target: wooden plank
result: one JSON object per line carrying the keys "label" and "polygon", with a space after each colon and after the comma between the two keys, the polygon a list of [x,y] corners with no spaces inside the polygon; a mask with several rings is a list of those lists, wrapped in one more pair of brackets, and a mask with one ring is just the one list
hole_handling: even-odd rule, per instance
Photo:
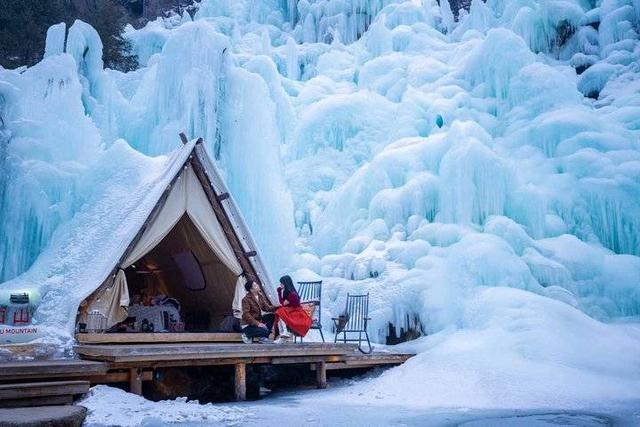
{"label": "wooden plank", "polygon": [[347,361],[339,362],[349,366],[372,366],[393,365],[399,365],[404,363],[404,361],[398,360],[388,360],[368,361],[365,360],[361,361]]}
{"label": "wooden plank", "polygon": [[241,333],[195,333],[185,332],[183,333],[88,333],[76,334],[76,339],[79,344],[103,344],[107,343],[114,344],[143,343],[177,343],[200,342],[227,342],[242,343]]}
{"label": "wooden plank", "polygon": [[323,361],[326,362],[338,362],[342,360],[342,356],[298,356],[296,357],[283,357],[273,358],[271,363],[275,365],[282,364],[291,364],[314,363]]}
{"label": "wooden plank", "polygon": [[[291,352],[280,352],[271,354],[266,353],[223,352],[225,353],[185,353],[163,354],[145,354],[125,356],[114,356],[109,358],[111,361],[111,366],[116,367],[124,363],[143,362],[153,363],[159,365],[164,362],[175,361],[184,361],[209,360],[214,361],[218,359],[244,359],[267,358],[271,359],[279,357],[294,357],[298,354]],[[334,356],[337,354],[327,354],[320,351],[313,351],[306,357],[317,356]],[[103,360],[102,357],[96,360]]]}
{"label": "wooden plank", "polygon": [[317,388],[322,389],[327,388],[326,362],[322,361],[315,364]]}
{"label": "wooden plank", "polygon": [[398,359],[407,360],[416,355],[411,353],[399,353],[376,352],[369,354],[356,353],[349,355],[345,356],[345,360],[383,360]]}
{"label": "wooden plank", "polygon": [[234,380],[235,396],[236,401],[242,401],[246,400],[246,364],[242,363],[237,363],[239,364],[235,364],[235,376]]}
{"label": "wooden plank", "polygon": [[216,353],[240,352],[245,353],[267,353],[271,354],[282,353],[293,353],[304,354],[311,351],[317,351],[329,354],[355,354],[357,344],[327,343],[300,343],[288,345],[264,344],[207,343],[167,343],[165,344],[110,345],[94,345],[90,344],[74,346],[76,352],[83,354],[116,355],[120,356],[134,354],[169,354],[178,352],[185,353],[199,353],[203,352]]}
{"label": "wooden plank", "polygon": [[138,395],[142,395],[142,370],[139,368],[130,368],[129,372],[130,392]]}
{"label": "wooden plank", "polygon": [[[338,363],[333,363],[327,364],[326,369],[327,370],[333,370],[352,369],[361,368],[361,366],[353,365],[347,365],[346,363],[342,362],[336,362]],[[368,364],[367,368],[371,368],[373,366],[369,365]],[[315,370],[315,366],[312,366],[312,370]]]}
{"label": "wooden plank", "polygon": [[[372,368],[378,366],[400,365],[413,356],[413,354],[401,353],[374,353],[369,355],[363,354],[345,355],[341,361],[332,362],[327,364],[326,370],[354,369],[361,368]],[[315,367],[313,364],[311,369],[315,371]]]}
{"label": "wooden plank", "polygon": [[39,406],[69,405],[73,403],[73,396],[69,395],[63,396],[54,396],[33,398],[0,400],[0,408],[34,407]]}
{"label": "wooden plank", "polygon": [[[90,376],[84,378],[92,384],[124,383],[129,382],[130,378],[130,374],[128,370],[127,371],[117,372],[110,372],[104,375],[94,376]],[[153,372],[150,370],[142,370],[142,381],[149,381],[153,380]]]}
{"label": "wooden plank", "polygon": [[6,384],[0,385],[0,400],[9,399],[16,399],[42,397],[53,396],[83,394],[88,392],[90,384],[88,381],[59,381],[55,382],[24,383],[14,384]]}
{"label": "wooden plank", "polygon": [[108,369],[107,363],[83,360],[65,359],[61,360],[35,361],[25,361],[1,363],[0,376],[0,381],[18,380],[25,379],[40,379],[64,377],[64,378],[77,377],[85,377],[89,375],[98,375],[105,374]]}
{"label": "wooden plank", "polygon": [[272,358],[225,358],[223,359],[182,360],[160,361],[137,361],[112,364],[113,367],[118,369],[125,368],[144,368],[153,369],[157,368],[178,367],[214,366],[231,365],[235,365],[236,363],[257,364],[268,364],[272,363]]}
{"label": "wooden plank", "polygon": [[357,363],[348,364],[341,362],[337,362],[335,363],[331,363],[327,364],[327,370],[333,370],[356,369],[371,369],[377,367],[389,367],[402,364],[400,363],[380,363],[376,364],[370,363],[355,364]]}
{"label": "wooden plank", "polygon": [[405,362],[409,358],[395,357],[387,357],[389,358],[367,359],[349,359],[345,358],[344,363],[348,365],[353,364],[361,365],[366,364],[376,365],[383,364],[401,364]]}

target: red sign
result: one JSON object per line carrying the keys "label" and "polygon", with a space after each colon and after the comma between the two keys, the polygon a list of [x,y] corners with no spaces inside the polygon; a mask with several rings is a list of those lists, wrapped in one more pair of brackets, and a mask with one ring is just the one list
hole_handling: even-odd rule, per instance
{"label": "red sign", "polygon": [[19,309],[14,311],[13,316],[13,324],[17,326],[20,325],[25,325],[30,323],[30,312],[28,308],[21,308]]}

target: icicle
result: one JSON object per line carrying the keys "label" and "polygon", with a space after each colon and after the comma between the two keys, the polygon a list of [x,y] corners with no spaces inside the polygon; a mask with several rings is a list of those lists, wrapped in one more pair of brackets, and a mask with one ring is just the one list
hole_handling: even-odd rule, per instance
{"label": "icicle", "polygon": [[66,24],[64,22],[51,26],[47,31],[45,46],[44,58],[49,56],[56,55],[60,54],[64,52],[65,45],[66,31]]}
{"label": "icicle", "polygon": [[287,77],[294,80],[300,80],[300,69],[298,57],[297,46],[293,38],[289,37],[287,40],[286,47],[287,74]]}
{"label": "icicle", "polygon": [[442,20],[442,25],[445,30],[447,34],[451,33],[454,27],[454,16],[450,6],[449,0],[440,0],[440,12]]}

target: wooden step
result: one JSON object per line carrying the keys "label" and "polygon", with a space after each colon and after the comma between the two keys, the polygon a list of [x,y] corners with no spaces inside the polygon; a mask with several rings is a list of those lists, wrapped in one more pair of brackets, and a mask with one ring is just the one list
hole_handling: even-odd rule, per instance
{"label": "wooden step", "polygon": [[[71,405],[74,399],[72,395],[67,395],[63,396],[53,396],[32,398],[28,398],[0,400],[0,408],[14,408],[37,407],[47,406],[48,407],[62,405]],[[3,425],[1,421],[0,420],[0,425]]]}
{"label": "wooden step", "polygon": [[4,427],[51,426],[80,427],[85,419],[87,413],[87,409],[81,406],[42,406],[38,407],[34,407],[14,409],[0,409],[0,424]]}
{"label": "wooden step", "polygon": [[4,400],[31,399],[58,396],[70,396],[87,393],[91,384],[87,381],[57,381],[55,382],[42,382],[30,383],[4,384],[0,385],[0,403]]}
{"label": "wooden step", "polygon": [[73,378],[81,377],[98,376],[106,374],[108,367],[106,363],[92,361],[68,359],[61,359],[57,360],[5,362],[0,364],[0,382],[14,381],[19,380],[32,380],[56,378]]}

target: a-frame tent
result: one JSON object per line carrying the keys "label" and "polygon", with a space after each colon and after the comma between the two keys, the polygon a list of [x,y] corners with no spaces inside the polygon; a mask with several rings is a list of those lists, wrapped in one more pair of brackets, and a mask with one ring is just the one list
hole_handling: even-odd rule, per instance
{"label": "a-frame tent", "polygon": [[273,302],[275,298],[267,272],[256,249],[256,245],[235,203],[214,164],[209,157],[201,140],[188,142],[185,136],[181,136],[184,145],[180,157],[183,163],[174,167],[175,174],[136,234],[131,236],[130,242],[107,278],[101,283],[96,283],[96,290],[84,300],[78,311],[78,321],[84,323],[97,313],[103,318],[105,330],[127,318],[131,299],[131,287],[145,277],[142,273],[153,275],[160,292],[179,300],[183,310],[206,315],[211,328],[224,317],[233,313],[237,318],[246,279],[259,283],[266,296]]}

